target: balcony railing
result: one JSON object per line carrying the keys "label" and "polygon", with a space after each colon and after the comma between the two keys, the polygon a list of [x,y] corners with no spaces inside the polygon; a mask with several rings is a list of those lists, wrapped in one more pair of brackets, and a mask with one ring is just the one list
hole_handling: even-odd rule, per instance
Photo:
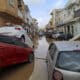
{"label": "balcony railing", "polygon": [[80,9],[74,12],[74,18],[79,17],[80,17]]}

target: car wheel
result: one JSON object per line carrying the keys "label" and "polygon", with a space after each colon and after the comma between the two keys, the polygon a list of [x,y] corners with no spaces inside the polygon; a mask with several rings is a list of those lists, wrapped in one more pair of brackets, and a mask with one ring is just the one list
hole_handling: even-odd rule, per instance
{"label": "car wheel", "polygon": [[33,53],[29,55],[29,57],[28,62],[31,63],[34,61],[34,54]]}

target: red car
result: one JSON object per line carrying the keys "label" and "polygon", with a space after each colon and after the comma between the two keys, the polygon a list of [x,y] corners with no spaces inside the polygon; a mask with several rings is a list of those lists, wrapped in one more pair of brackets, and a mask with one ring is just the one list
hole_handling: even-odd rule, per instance
{"label": "red car", "polygon": [[33,62],[34,60],[34,52],[32,48],[31,48],[26,44],[22,42],[21,42],[15,38],[13,37],[8,36],[0,35],[0,67],[3,68],[1,67],[5,67],[15,64],[17,64],[25,62]]}

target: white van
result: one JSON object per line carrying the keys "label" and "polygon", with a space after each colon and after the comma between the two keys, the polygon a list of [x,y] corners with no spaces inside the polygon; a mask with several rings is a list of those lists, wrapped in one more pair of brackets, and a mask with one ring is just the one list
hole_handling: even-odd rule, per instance
{"label": "white van", "polygon": [[54,42],[50,44],[47,56],[47,62],[48,70],[49,80],[80,80],[80,42],[78,41],[71,41],[73,42],[69,41],[64,42],[66,41],[62,42]]}
{"label": "white van", "polygon": [[0,34],[4,35],[13,36],[17,37],[18,38],[23,42],[24,42],[30,46],[31,47],[33,47],[33,44],[31,40],[24,29],[23,30],[22,26],[18,25],[14,25],[12,26],[4,26],[0,27]]}

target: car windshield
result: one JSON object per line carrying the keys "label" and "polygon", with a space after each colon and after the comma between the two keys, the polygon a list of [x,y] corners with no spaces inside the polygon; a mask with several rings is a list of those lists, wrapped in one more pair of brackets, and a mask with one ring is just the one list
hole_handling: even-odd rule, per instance
{"label": "car windshield", "polygon": [[80,72],[80,51],[74,51],[76,52],[72,51],[70,52],[60,52],[60,54],[59,54],[56,66],[59,68],[67,70],[72,71]]}

